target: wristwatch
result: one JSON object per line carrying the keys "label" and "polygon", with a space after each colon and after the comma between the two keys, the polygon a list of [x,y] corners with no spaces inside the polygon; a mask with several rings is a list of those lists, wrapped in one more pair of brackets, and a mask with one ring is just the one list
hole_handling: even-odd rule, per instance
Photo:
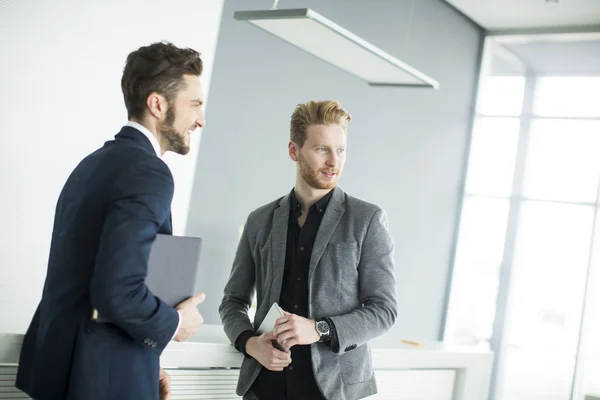
{"label": "wristwatch", "polygon": [[329,341],[330,339],[330,329],[329,325],[326,321],[322,320],[318,320],[320,321],[316,321],[316,330],[320,337],[319,342],[321,343],[325,343]]}

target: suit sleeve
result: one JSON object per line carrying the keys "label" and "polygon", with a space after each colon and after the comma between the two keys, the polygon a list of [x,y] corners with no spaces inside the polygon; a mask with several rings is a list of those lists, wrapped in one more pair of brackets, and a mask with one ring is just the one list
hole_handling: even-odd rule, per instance
{"label": "suit sleeve", "polygon": [[106,207],[102,233],[94,271],[90,286],[92,304],[102,316],[121,328],[142,345],[160,354],[171,339],[179,323],[179,317],[177,311],[152,294],[145,283],[151,246],[160,227],[170,216],[170,207],[174,188],[173,179],[167,166],[158,159],[145,158],[139,161],[122,174],[115,184],[113,193]]}
{"label": "suit sleeve", "polygon": [[335,326],[340,354],[350,351],[389,330],[395,322],[397,315],[397,307],[395,273],[393,258],[394,244],[388,229],[387,219],[384,211],[380,208],[372,217],[363,242],[358,268],[359,274],[359,297],[362,307],[343,315],[329,317]]}
{"label": "suit sleeve", "polygon": [[236,344],[239,337],[243,332],[248,331],[254,332],[254,328],[248,316],[248,310],[251,304],[253,298],[255,286],[255,266],[253,257],[251,251],[248,236],[248,221],[244,228],[236,253],[229,279],[224,289],[224,296],[219,311],[225,332],[231,342]]}

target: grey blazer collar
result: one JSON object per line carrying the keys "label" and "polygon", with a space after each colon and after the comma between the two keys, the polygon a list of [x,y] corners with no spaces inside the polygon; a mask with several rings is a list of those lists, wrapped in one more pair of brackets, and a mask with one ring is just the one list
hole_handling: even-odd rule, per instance
{"label": "grey blazer collar", "polygon": [[[283,197],[279,203],[279,207],[274,211],[273,220],[273,226],[271,234],[271,245],[273,276],[273,286],[271,292],[271,303],[279,301],[284,272],[290,205],[290,194],[288,193]],[[336,185],[331,199],[328,204],[316,237],[311,256],[308,278],[310,287],[312,277],[329,241],[341,219],[345,211],[345,192]]]}

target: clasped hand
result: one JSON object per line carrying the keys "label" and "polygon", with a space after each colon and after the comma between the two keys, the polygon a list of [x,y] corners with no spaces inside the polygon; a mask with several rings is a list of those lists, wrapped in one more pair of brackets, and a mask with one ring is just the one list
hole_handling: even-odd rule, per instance
{"label": "clasped hand", "polygon": [[[315,321],[293,314],[284,311],[284,317],[279,318],[276,322],[275,328],[273,332],[268,332],[256,337],[251,337],[246,344],[246,352],[267,369],[273,371],[281,371],[288,366],[292,362],[291,357],[290,348],[296,345],[306,345],[314,343],[318,341],[320,337],[316,330]],[[288,352],[283,352],[273,347],[272,341],[277,340]]]}
{"label": "clasped hand", "polygon": [[307,345],[318,342],[320,337],[316,329],[316,324],[314,320],[309,319],[284,311],[284,317],[277,319],[275,329],[273,333],[276,339],[284,348],[289,349],[296,345]]}

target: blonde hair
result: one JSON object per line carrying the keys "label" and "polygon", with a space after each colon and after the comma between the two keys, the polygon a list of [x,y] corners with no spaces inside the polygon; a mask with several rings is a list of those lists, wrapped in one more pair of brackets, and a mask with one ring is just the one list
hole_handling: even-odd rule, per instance
{"label": "blonde hair", "polygon": [[294,142],[301,148],[306,140],[307,128],[311,125],[340,125],[346,131],[348,123],[351,119],[351,115],[346,112],[341,106],[339,102],[331,100],[325,100],[323,101],[310,101],[306,103],[297,105],[291,117],[290,135],[290,139]]}

